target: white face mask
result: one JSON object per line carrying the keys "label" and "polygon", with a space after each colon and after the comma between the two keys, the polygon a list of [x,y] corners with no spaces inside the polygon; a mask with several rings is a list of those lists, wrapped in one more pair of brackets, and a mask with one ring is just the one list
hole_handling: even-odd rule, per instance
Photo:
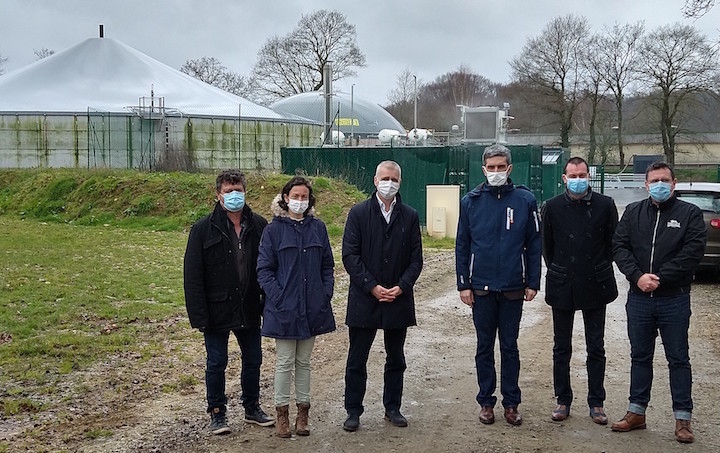
{"label": "white face mask", "polygon": [[389,200],[393,198],[397,193],[399,189],[400,184],[391,180],[382,180],[378,182],[377,189],[382,198]]}
{"label": "white face mask", "polygon": [[507,171],[497,172],[492,172],[486,171],[486,175],[489,185],[494,186],[501,186],[506,184],[508,176]]}
{"label": "white face mask", "polygon": [[309,204],[309,200],[302,200],[304,201],[290,199],[287,203],[289,211],[290,211],[296,214],[303,214],[308,208]]}

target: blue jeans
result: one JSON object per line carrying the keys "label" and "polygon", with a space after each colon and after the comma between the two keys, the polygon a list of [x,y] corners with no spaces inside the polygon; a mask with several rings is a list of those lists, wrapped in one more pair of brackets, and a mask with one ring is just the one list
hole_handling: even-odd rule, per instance
{"label": "blue jeans", "polygon": [[475,358],[479,391],[476,400],[482,406],[495,406],[497,399],[494,395],[497,381],[494,358],[494,349],[496,333],[499,335],[501,359],[501,393],[503,397],[502,405],[507,408],[520,405],[521,399],[521,391],[518,384],[520,363],[517,341],[523,305],[523,299],[509,300],[500,292],[492,292],[483,296],[475,295],[472,310],[477,339],[477,348]]}
{"label": "blue jeans", "polygon": [[[207,352],[206,373],[207,411],[211,412],[213,408],[220,408],[221,412],[226,412],[227,398],[225,392],[225,372],[228,362],[228,351],[229,331],[217,332],[204,332],[206,352]],[[241,352],[241,401],[246,410],[254,408],[259,403],[260,375],[260,369],[262,362],[262,354],[260,328],[254,329],[237,329],[232,331],[238,342]]]}
{"label": "blue jeans", "polygon": [[[361,416],[364,411],[363,400],[366,392],[367,374],[367,362],[377,329],[370,329],[349,327],[349,348],[345,376],[345,400],[344,405],[348,414]],[[401,329],[384,329],[384,341],[386,356],[384,371],[383,404],[387,411],[400,410],[403,391],[403,381],[406,364],[404,353],[404,347],[407,331],[406,327]]]}
{"label": "blue jeans", "polygon": [[689,294],[666,297],[650,297],[629,292],[626,307],[629,337],[631,346],[631,381],[630,385],[629,410],[643,415],[650,400],[653,373],[653,360],[657,335],[659,330],[664,348],[669,370],[669,378],[674,414],[676,419],[689,419],[693,408],[691,395],[692,377],[689,355],[688,333],[691,311]]}

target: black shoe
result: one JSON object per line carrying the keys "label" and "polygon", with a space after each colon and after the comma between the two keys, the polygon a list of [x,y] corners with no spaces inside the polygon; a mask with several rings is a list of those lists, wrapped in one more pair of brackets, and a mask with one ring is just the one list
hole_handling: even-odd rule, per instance
{"label": "black shoe", "polygon": [[384,415],[385,420],[390,421],[393,426],[400,427],[407,427],[408,425],[407,419],[401,414],[399,410],[391,410],[385,412],[385,417]]}
{"label": "black shoe", "polygon": [[211,414],[211,420],[210,429],[211,433],[217,435],[230,433],[231,431],[227,424],[225,413],[221,412],[219,408],[214,408]]}
{"label": "black shoe", "polygon": [[354,432],[358,430],[360,424],[359,420],[359,416],[354,414],[348,414],[347,418],[343,424],[343,428],[345,431]]}
{"label": "black shoe", "polygon": [[245,408],[245,422],[250,423],[256,424],[260,426],[267,427],[275,425],[275,419],[270,417],[263,411],[259,405],[253,408]]}

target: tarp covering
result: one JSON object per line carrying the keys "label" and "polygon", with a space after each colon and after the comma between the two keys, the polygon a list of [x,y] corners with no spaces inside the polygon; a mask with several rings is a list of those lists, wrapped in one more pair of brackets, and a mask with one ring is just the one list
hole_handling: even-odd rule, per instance
{"label": "tarp covering", "polygon": [[6,74],[0,77],[0,113],[15,112],[84,112],[91,110],[122,113],[130,113],[141,104],[140,98],[145,98],[144,103],[148,108],[152,103],[159,113],[160,98],[164,98],[165,113],[271,119],[285,119],[284,115],[200,81],[158,61],[116,40],[107,38],[91,38],[63,51]]}

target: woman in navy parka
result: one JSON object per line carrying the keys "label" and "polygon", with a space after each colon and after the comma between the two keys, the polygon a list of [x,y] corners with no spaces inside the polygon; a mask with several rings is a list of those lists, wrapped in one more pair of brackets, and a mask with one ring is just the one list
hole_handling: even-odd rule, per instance
{"label": "woman in navy parka", "polygon": [[277,435],[281,437],[291,437],[288,415],[292,374],[294,367],[296,398],[298,411],[295,423],[296,435],[309,435],[308,422],[308,412],[310,405],[310,359],[316,336],[333,331],[336,327],[331,305],[334,286],[334,261],[325,224],[314,216],[314,198],[309,181],[303,177],[295,176],[284,187],[271,206],[274,216],[272,223],[264,230],[259,249],[257,272],[260,285],[266,294],[262,335],[276,339],[275,402],[277,413]]}

